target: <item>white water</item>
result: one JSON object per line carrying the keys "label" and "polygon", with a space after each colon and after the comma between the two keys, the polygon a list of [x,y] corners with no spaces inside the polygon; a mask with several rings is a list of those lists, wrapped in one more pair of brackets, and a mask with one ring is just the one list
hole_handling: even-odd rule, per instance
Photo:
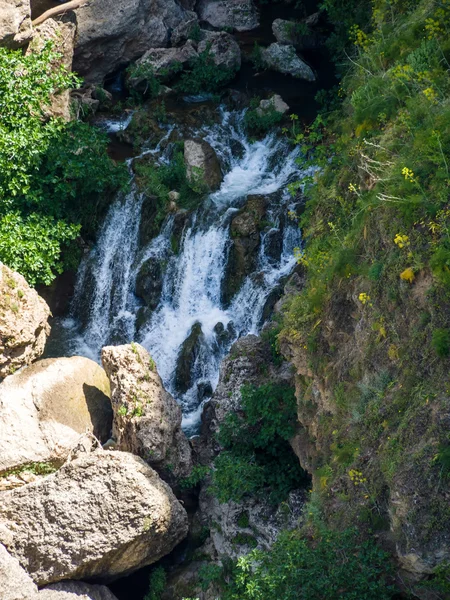
{"label": "white water", "polygon": [[[178,255],[173,254],[170,243],[174,217],[167,218],[159,236],[145,248],[139,250],[138,242],[142,200],[134,187],[127,197],[118,199],[111,207],[101,231],[97,245],[83,263],[79,272],[71,319],[64,322],[70,343],[67,352],[81,354],[98,359],[101,347],[109,343],[123,343],[135,340],[143,344],[153,356],[164,383],[182,405],[184,416],[184,427],[192,432],[198,423],[201,407],[199,384],[217,385],[221,360],[237,337],[259,331],[266,301],[281,279],[292,271],[295,264],[293,249],[300,244],[300,235],[297,225],[285,217],[293,202],[286,190],[287,183],[299,178],[298,150],[292,150],[285,140],[270,136],[259,142],[249,142],[242,129],[242,114],[222,112],[222,123],[200,132],[216,150],[226,174],[220,189],[209,197],[191,218],[183,234]],[[261,232],[261,245],[255,270],[245,281],[228,308],[222,305],[221,296],[230,243],[229,226],[232,217],[250,194],[271,195],[267,218],[272,224],[271,230]],[[134,294],[135,280],[140,268],[150,258],[158,258],[167,263],[160,303],[145,325],[136,331],[136,315],[141,304]],[[203,339],[191,368],[192,387],[184,394],[177,393],[174,375],[181,347],[196,322],[201,324]],[[274,258],[267,253],[267,242],[270,231],[275,234],[281,227],[283,236],[281,256]],[[216,333],[219,323],[230,333],[225,343]],[[167,160],[162,152],[159,160]],[[159,148],[151,152],[157,155]]]}

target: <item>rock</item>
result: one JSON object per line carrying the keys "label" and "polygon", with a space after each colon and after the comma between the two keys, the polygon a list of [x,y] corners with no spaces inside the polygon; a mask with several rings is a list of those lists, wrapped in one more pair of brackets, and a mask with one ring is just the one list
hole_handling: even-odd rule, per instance
{"label": "rock", "polygon": [[184,156],[187,169],[187,177],[191,182],[202,181],[207,185],[209,189],[213,191],[219,188],[222,181],[222,172],[218,158],[214,150],[208,142],[198,139],[193,140],[186,140],[184,146]]}
{"label": "rock", "polygon": [[272,26],[272,30],[275,37],[278,42],[282,44],[290,44],[294,45],[298,37],[298,33],[296,31],[296,23],[294,22],[278,18],[273,22]]}
{"label": "rock", "polygon": [[73,581],[65,581],[49,585],[40,591],[36,600],[117,600],[116,595],[115,597],[106,586],[88,584],[83,582]]}
{"label": "rock", "polygon": [[114,414],[113,433],[118,449],[128,451],[140,456],[166,479],[172,482],[189,474],[192,467],[189,443],[181,429],[182,412],[179,406],[173,398],[165,389],[148,352],[138,343],[115,347],[105,347],[102,351],[102,361],[111,383],[111,395]]}
{"label": "rock", "polygon": [[161,258],[151,257],[143,263],[136,278],[136,283],[135,294],[145,301],[147,307],[152,311],[156,309],[160,301],[163,285],[163,277],[164,271]]}
{"label": "rock", "polygon": [[189,335],[182,344],[178,358],[175,373],[175,385],[176,389],[180,394],[184,394],[190,389],[193,384],[192,373],[192,369],[198,356],[199,355],[204,337],[202,330],[201,324],[198,322],[193,325]]}
{"label": "rock", "polygon": [[261,101],[257,110],[257,114],[262,117],[266,112],[272,109],[277,113],[284,114],[289,111],[289,107],[280,96],[277,94],[266,100],[261,100]]}
{"label": "rock", "polygon": [[170,191],[168,195],[170,201],[175,203],[178,202],[181,196],[180,193],[174,190],[172,191]]}
{"label": "rock", "polygon": [[258,12],[252,0],[198,0],[196,10],[201,20],[218,29],[230,28],[240,32],[254,29],[259,26],[259,17]]}
{"label": "rock", "polygon": [[23,366],[28,365],[42,355],[44,349],[47,336],[51,331],[47,321],[50,315],[50,311],[46,303],[28,284],[22,276],[0,263],[0,380]]}
{"label": "rock", "polygon": [[258,249],[260,245],[260,224],[266,210],[266,199],[262,196],[249,196],[247,203],[237,214],[231,221],[230,229],[232,242],[225,271],[224,282],[222,290],[222,301],[227,307],[241,287],[246,277],[254,271],[258,256]]}
{"label": "rock", "polygon": [[239,45],[231,35],[225,32],[210,32],[206,31],[202,33],[203,40],[198,44],[198,52],[199,54],[209,49],[210,52],[216,65],[234,71],[238,71],[241,66],[241,51]]}
{"label": "rock", "polygon": [[272,29],[276,40],[281,44],[292,45],[301,50],[310,50],[318,48],[322,42],[322,37],[319,33],[309,30],[310,25],[312,27],[313,20],[307,22],[307,19],[300,22],[289,21],[281,19],[277,19],[273,22]]}
{"label": "rock", "polygon": [[0,46],[5,46],[9,48],[17,48],[25,45],[33,38],[33,32],[31,18],[31,9],[29,0],[0,0]]}
{"label": "rock", "polygon": [[[203,526],[209,526],[211,539],[216,552],[219,557],[226,557],[235,560],[241,556],[248,554],[253,548],[257,547],[262,550],[268,550],[276,540],[282,530],[296,530],[300,525],[305,504],[308,499],[307,490],[303,489],[291,491],[284,505],[277,506],[269,503],[265,498],[244,498],[239,504],[232,501],[222,504],[214,496],[209,495],[205,486],[200,493],[198,519]],[[211,523],[217,524],[210,528]]]}
{"label": "rock", "polygon": [[[72,71],[72,65],[74,49],[74,41],[76,30],[76,25],[71,22],[58,22],[53,19],[49,19],[36,28],[34,37],[27,50],[27,54],[40,52],[46,43],[49,41],[53,42],[53,50],[61,55],[55,64],[55,68],[61,65],[65,67],[68,71]],[[67,121],[71,120],[70,103],[70,90],[66,90],[52,96],[51,105],[48,111],[51,116],[55,117],[59,117]]]}
{"label": "rock", "polygon": [[[198,56],[193,44],[190,40],[182,48],[157,48],[148,50],[136,63],[136,67],[150,67],[156,76],[162,74],[169,76],[178,72],[180,65],[184,65]],[[127,83],[134,88],[143,79],[141,78],[130,78]]]}
{"label": "rock", "polygon": [[170,41],[171,41],[171,45],[175,47],[183,44],[190,39],[193,34],[199,27],[197,13],[190,11],[185,13],[185,19],[172,31]]}
{"label": "rock", "polygon": [[[47,463],[62,462],[67,458],[71,450],[76,447],[84,433],[91,432],[101,441],[105,441],[109,438],[112,422],[112,412],[109,397],[109,383],[105,373],[98,364],[91,360],[81,357],[49,359],[42,360],[5,379],[0,386],[0,472],[19,468],[32,463],[42,462]],[[90,440],[86,449],[90,449]]]}
{"label": "rock", "polygon": [[3,600],[38,600],[37,595],[37,587],[29,576],[22,567],[17,559],[10,555],[4,546],[0,543],[0,598]]}
{"label": "rock", "polygon": [[76,10],[77,24],[77,38],[74,61],[74,70],[84,77],[88,83],[101,83],[107,74],[111,73],[120,67],[138,58],[151,48],[164,48],[169,46],[170,32],[187,19],[192,18],[175,0],[130,0],[124,4],[113,0],[96,0],[91,3]]}
{"label": "rock", "polygon": [[262,51],[263,60],[267,67],[278,72],[291,75],[296,78],[303,79],[312,82],[316,80],[315,76],[311,68],[302,60],[298,56],[293,46],[285,45],[277,42],[272,44],[266,49]]}
{"label": "rock", "polygon": [[187,535],[188,525],[186,512],[176,499],[168,485],[141,459],[128,453],[100,451],[77,459],[64,465],[59,471],[34,484],[3,493],[0,508],[0,540],[39,586],[65,579],[95,579],[106,581],[128,574],[146,565],[154,563],[173,549]]}

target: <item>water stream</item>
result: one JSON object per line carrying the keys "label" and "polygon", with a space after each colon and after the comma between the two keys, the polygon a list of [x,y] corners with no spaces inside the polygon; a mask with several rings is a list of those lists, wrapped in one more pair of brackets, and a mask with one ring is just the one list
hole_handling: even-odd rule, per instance
{"label": "water stream", "polygon": [[[214,389],[218,381],[220,363],[237,337],[260,331],[267,301],[282,279],[291,272],[295,264],[293,249],[300,244],[300,233],[296,222],[288,218],[288,211],[296,208],[286,186],[300,177],[299,152],[284,139],[271,134],[261,141],[250,141],[244,133],[242,112],[228,112],[222,108],[220,124],[202,128],[194,134],[205,138],[216,151],[225,175],[220,189],[207,197],[203,205],[190,215],[184,228],[178,254],[173,253],[171,242],[174,224],[173,214],[166,219],[158,236],[143,248],[138,245],[143,198],[132,181],[130,193],[118,197],[110,208],[98,238],[97,245],[82,262],[79,272],[70,317],[62,321],[59,334],[64,340],[65,354],[80,354],[98,360],[103,345],[137,341],[150,351],[165,385],[182,405],[186,432],[194,432],[199,420],[205,390]],[[230,235],[230,221],[244,205],[249,195],[266,196],[268,205],[254,271],[248,275],[228,306],[224,306],[223,295],[230,247],[233,241]],[[142,323],[136,318],[144,303],[136,295],[136,279],[142,266],[150,259],[160,261],[164,266],[162,290],[158,306]],[[181,393],[176,382],[176,370],[183,344],[196,324],[200,324],[201,330],[190,365],[190,387]],[[167,161],[170,154],[170,145],[161,144],[151,152],[158,161]]]}

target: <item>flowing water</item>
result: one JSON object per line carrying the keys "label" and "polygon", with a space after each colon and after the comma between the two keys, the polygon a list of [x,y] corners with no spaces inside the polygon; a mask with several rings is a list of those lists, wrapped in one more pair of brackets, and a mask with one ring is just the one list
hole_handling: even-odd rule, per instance
{"label": "flowing water", "polygon": [[[225,175],[220,189],[208,197],[202,206],[190,216],[184,229],[178,254],[173,254],[171,242],[174,224],[173,215],[167,218],[158,236],[144,248],[139,248],[139,232],[143,199],[133,183],[128,195],[118,197],[111,207],[100,232],[97,245],[84,260],[80,268],[70,318],[64,320],[62,326],[66,354],[82,354],[98,361],[102,345],[139,341],[152,355],[165,385],[182,405],[186,432],[194,432],[199,420],[204,391],[214,389],[218,381],[220,363],[237,337],[259,331],[268,299],[284,277],[291,272],[295,264],[293,251],[300,243],[300,233],[296,223],[287,217],[288,211],[296,208],[286,188],[289,182],[294,181],[301,175],[298,150],[292,148],[286,140],[270,135],[261,141],[251,142],[243,131],[243,113],[222,111],[220,123],[197,132],[213,146],[219,158]],[[254,272],[249,275],[229,305],[225,307],[222,302],[230,244],[230,222],[250,194],[268,197],[268,207]],[[143,303],[135,294],[136,278],[141,268],[149,260],[160,260],[164,267],[161,298],[158,307],[141,323],[136,319]],[[190,365],[190,388],[180,393],[176,383],[176,367],[183,344],[197,323],[202,328]],[[168,161],[170,145],[163,150],[162,145],[150,151],[159,162]],[[273,245],[274,238],[278,240],[276,250]]]}

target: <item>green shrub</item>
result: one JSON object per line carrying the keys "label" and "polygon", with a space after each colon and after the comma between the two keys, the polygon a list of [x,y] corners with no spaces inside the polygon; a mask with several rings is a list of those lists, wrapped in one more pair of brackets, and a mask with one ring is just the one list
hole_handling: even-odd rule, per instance
{"label": "green shrub", "polygon": [[203,482],[203,481],[210,472],[212,470],[207,466],[198,465],[193,467],[191,475],[185,478],[180,481],[180,487],[186,489],[191,489],[196,487]]}
{"label": "green shrub", "polygon": [[387,577],[391,571],[388,561],[388,555],[377,547],[373,542],[360,542],[354,529],[341,532],[323,530],[314,541],[307,541],[296,533],[283,533],[268,552],[256,550],[238,560],[231,582],[224,591],[223,600],[337,600],[390,600],[393,596],[393,588],[387,584]]}
{"label": "green shrub", "polygon": [[242,414],[230,413],[221,425],[218,435],[218,440],[225,449],[216,459],[214,465],[212,490],[221,503],[231,500],[238,502],[246,495],[253,495],[260,492],[266,493],[270,501],[276,504],[286,499],[290,491],[305,483],[305,474],[300,465],[289,444],[289,439],[294,435],[296,428],[296,398],[291,387],[272,384],[268,384],[260,387],[246,386],[242,388]]}
{"label": "green shrub", "polygon": [[210,48],[208,48],[191,62],[188,69],[182,74],[179,82],[176,87],[177,91],[186,94],[190,94],[194,95],[204,93],[214,93],[218,91],[233,79],[235,75],[235,71],[215,64]]}
{"label": "green shrub", "polygon": [[444,358],[448,357],[450,354],[450,330],[442,328],[434,330],[432,334],[432,345],[435,351],[439,357]]}
{"label": "green shrub", "polygon": [[166,584],[166,575],[165,571],[163,567],[160,566],[153,569],[150,575],[149,580],[149,590],[145,596],[143,600],[160,600],[165,588]]}
{"label": "green shrub", "polygon": [[251,135],[259,135],[266,134],[283,120],[283,113],[277,112],[273,106],[271,106],[260,114],[258,112],[259,100],[255,99],[251,102],[249,110],[246,113],[244,119],[244,123],[248,131]]}

